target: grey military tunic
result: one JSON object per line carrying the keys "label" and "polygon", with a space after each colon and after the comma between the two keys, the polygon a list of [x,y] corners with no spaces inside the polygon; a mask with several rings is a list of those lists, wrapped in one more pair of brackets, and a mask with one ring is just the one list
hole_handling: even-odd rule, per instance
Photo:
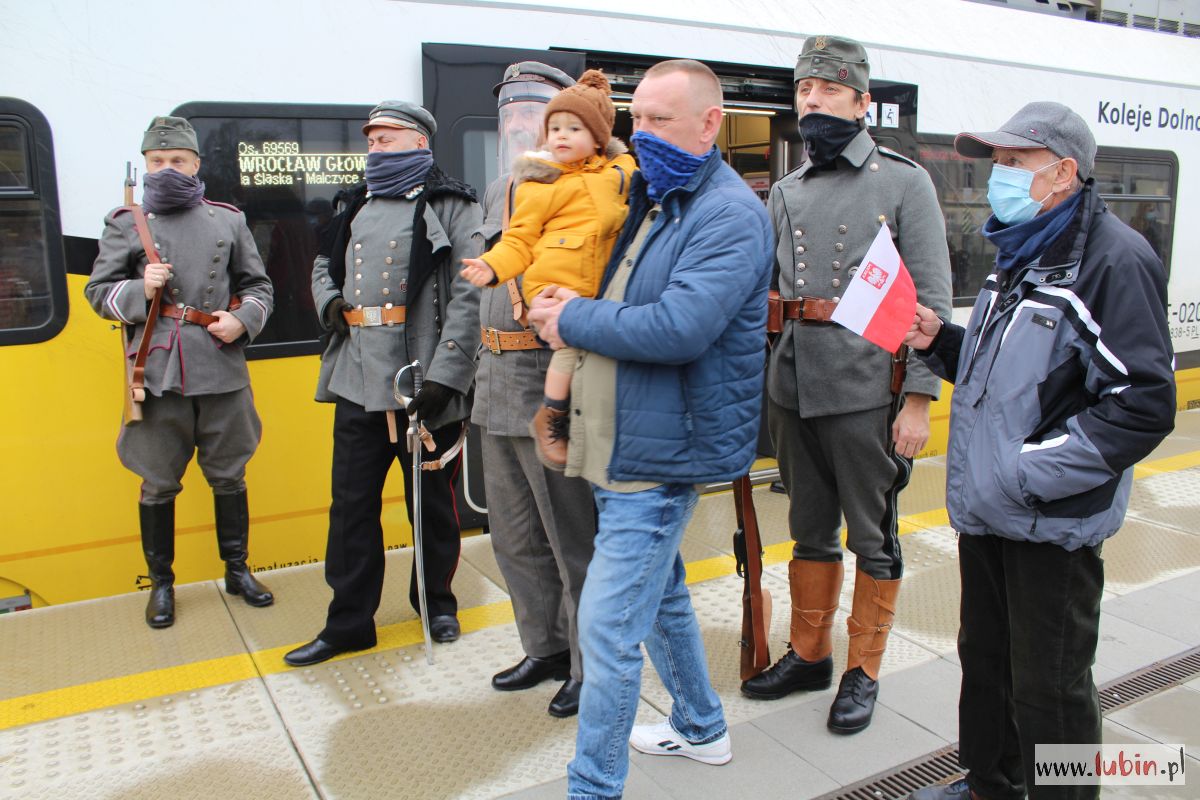
{"label": "grey military tunic", "polygon": [[[163,261],[172,265],[172,276],[164,288],[163,303],[190,306],[209,314],[227,307],[233,294],[240,297],[243,305],[232,313],[247,329],[242,340],[225,344],[202,326],[163,316],[156,323],[146,363],[145,383],[148,394],[141,423],[122,428],[117,451],[124,465],[143,478],[142,503],[161,503],[172,499],[181,489],[180,480],[194,453],[211,488],[220,495],[243,491],[245,466],[260,441],[261,425],[253,404],[243,346],[261,332],[273,307],[272,286],[242,214],[233,207],[205,200],[200,205],[169,214],[146,214],[150,235]],[[97,259],[84,294],[101,317],[136,326],[126,357],[133,357],[149,311],[142,278],[148,261],[129,212],[118,208],[107,216]]]}
{"label": "grey military tunic", "polygon": [[[912,161],[884,148],[879,148],[864,129],[839,155],[836,169],[812,169],[806,163],[773,185],[767,206],[778,237],[776,255],[781,296],[786,299],[801,297],[840,298],[882,225],[886,223],[916,287],[918,301],[946,317],[951,311],[950,269],[944,219],[929,175]],[[891,403],[889,353],[839,325],[808,325],[788,322],[772,353],[768,385],[771,400],[807,418],[883,407]],[[941,382],[914,356],[910,356],[904,391],[939,397]]]}
{"label": "grey military tunic", "polygon": [[427,422],[431,430],[468,417],[468,398],[474,378],[478,331],[478,290],[457,273],[463,257],[476,257],[481,251],[479,206],[456,197],[434,198],[424,209],[425,232],[435,254],[449,248],[445,261],[412,295],[408,284],[415,199],[369,197],[352,222],[346,257],[346,279],[343,286],[334,286],[329,275],[329,259],[319,255],[314,264],[312,286],[315,305],[323,324],[325,307],[339,295],[353,306],[406,306],[405,324],[364,328],[352,327],[350,337],[333,336],[322,358],[316,400],[330,403],[340,396],[372,412],[400,408],[392,393],[392,381],[397,369],[415,358],[421,360],[427,378],[460,393],[438,417]]}

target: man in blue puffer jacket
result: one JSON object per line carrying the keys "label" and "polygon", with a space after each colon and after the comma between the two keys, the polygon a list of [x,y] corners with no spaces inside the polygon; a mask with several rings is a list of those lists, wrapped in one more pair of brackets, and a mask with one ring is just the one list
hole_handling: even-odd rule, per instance
{"label": "man in blue puffer jacket", "polygon": [[987,279],[965,329],[942,320],[921,305],[907,340],[939,375],[955,384],[950,421],[946,501],[951,523],[958,532],[962,593],[958,647],[962,669],[960,704],[960,762],[969,770],[966,779],[915,793],[919,800],[942,798],[1096,797],[1098,785],[1039,786],[1034,773],[1035,745],[1101,744],[1101,714],[1092,674],[1104,577],[1100,546],[1121,527],[1129,499],[1134,464],[1149,454],[1174,427],[1175,397],[1172,348],[1166,322],[1166,273],[1147,241],[1107,210],[1090,176],[1097,148],[1084,119],[1060,103],[1032,102],[996,132],[959,134],[954,145],[961,156],[993,158],[987,198],[994,212],[982,232],[998,249],[996,272]]}
{"label": "man in blue puffer jacket", "polygon": [[[732,756],[722,706],[709,681],[703,644],[685,584],[679,545],[697,499],[696,484],[730,480],[746,473],[755,456],[763,379],[767,288],[773,256],[772,229],[762,204],[712,146],[721,124],[721,87],[711,70],[695,61],[668,61],[650,68],[635,92],[631,109],[640,171],[633,179],[628,219],[617,242],[597,300],[580,299],[567,290],[536,300],[529,317],[552,347],[568,344],[585,351],[573,380],[567,475],[583,475],[593,486],[600,522],[578,612],[584,671],[576,754],[567,771],[570,798],[620,797],[628,768],[626,742],[644,753],[683,756],[709,764],[725,764]],[[671,716],[658,725],[633,726],[640,686],[642,641],[674,701]]]}

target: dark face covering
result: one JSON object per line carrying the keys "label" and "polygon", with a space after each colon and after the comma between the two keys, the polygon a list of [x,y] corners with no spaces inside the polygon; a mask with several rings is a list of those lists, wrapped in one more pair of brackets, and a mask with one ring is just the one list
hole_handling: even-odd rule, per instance
{"label": "dark face covering", "polygon": [[199,205],[203,200],[205,185],[196,176],[186,175],[172,168],[168,168],[155,172],[146,174],[143,179],[143,194],[142,205],[147,211],[157,214],[170,214]]}
{"label": "dark face covering", "polygon": [[804,140],[808,158],[813,166],[823,166],[832,162],[862,129],[858,120],[849,120],[839,117],[815,112],[811,112],[799,118],[798,128]]}
{"label": "dark face covering", "polygon": [[421,149],[386,152],[373,152],[368,154],[365,173],[368,188],[373,196],[393,198],[402,197],[423,182],[433,164],[433,158],[430,149]]}

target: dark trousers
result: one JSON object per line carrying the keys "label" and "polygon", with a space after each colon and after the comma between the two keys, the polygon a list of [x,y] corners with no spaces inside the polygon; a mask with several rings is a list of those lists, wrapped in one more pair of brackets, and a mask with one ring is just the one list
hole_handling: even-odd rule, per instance
{"label": "dark trousers", "polygon": [[[374,615],[380,603],[384,578],[384,546],[381,520],[382,496],[385,480],[394,460],[399,460],[403,469],[406,507],[412,521],[412,495],[411,455],[407,450],[403,433],[408,421],[403,411],[396,411],[399,443],[389,443],[385,412],[367,412],[360,406],[340,398],[336,401],[332,469],[332,498],[326,558],[326,580],[334,593],[320,639],[339,646],[372,646],[376,641]],[[421,477],[425,586],[430,617],[457,613],[457,603],[450,586],[457,567],[461,546],[453,483],[461,462],[461,456],[439,471],[424,471]],[[434,457],[453,445],[459,434],[459,425],[449,425],[432,433],[437,446]],[[419,610],[414,559],[410,582],[410,602],[414,610]]]}
{"label": "dark trousers", "polygon": [[1091,669],[1096,651],[1104,576],[1099,547],[1068,551],[1055,545],[1013,541],[990,535],[959,535],[962,594],[958,649],[963,672],[959,709],[960,763],[967,769],[970,788],[987,800],[1019,798],[1027,792],[1031,798],[1095,798],[1099,794],[1097,786],[1038,786],[1033,776],[1035,744],[1101,744],[1101,712]]}

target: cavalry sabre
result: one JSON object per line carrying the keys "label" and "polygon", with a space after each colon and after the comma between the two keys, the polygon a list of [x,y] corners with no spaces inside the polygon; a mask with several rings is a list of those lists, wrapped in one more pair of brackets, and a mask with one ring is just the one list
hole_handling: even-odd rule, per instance
{"label": "cavalry sabre", "polygon": [[[416,414],[409,410],[413,399],[419,394],[423,383],[423,368],[417,359],[403,367],[396,374],[393,385],[393,396],[406,410],[409,420],[406,432],[407,445],[412,457],[412,524],[415,566],[418,588],[419,611],[421,620],[427,664],[433,665],[432,642],[427,610],[422,540],[422,497],[421,486],[423,446],[432,450],[434,446],[431,436],[425,431]],[[400,388],[402,377],[406,372],[411,372],[412,396],[405,396]]]}

